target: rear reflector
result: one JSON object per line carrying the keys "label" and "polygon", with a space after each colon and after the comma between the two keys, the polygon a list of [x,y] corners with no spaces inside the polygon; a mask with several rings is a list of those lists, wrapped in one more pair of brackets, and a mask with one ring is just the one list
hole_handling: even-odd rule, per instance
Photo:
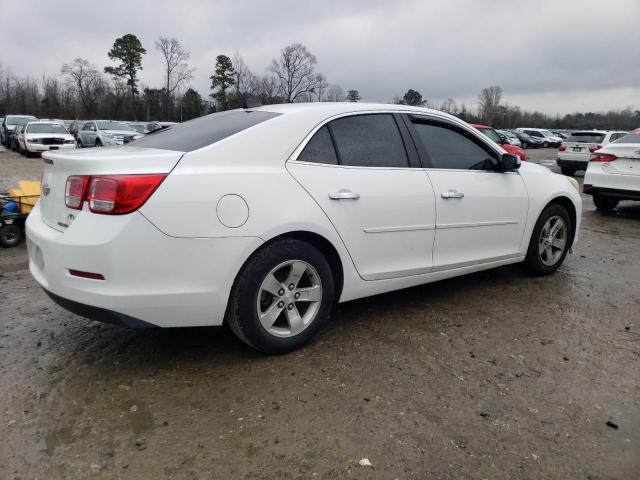
{"label": "rear reflector", "polygon": [[558,150],[560,151],[564,151],[566,150],[566,146],[561,145]]}
{"label": "rear reflector", "polygon": [[44,163],[51,165],[53,165],[54,164],[53,160],[43,157],[42,158]]}
{"label": "rear reflector", "polygon": [[596,153],[591,156],[590,161],[593,162],[611,162],[617,159],[618,158],[614,155],[602,153],[600,154]]}
{"label": "rear reflector", "polygon": [[99,280],[105,280],[105,278],[102,274],[89,272],[79,271],[80,270],[69,269],[69,274],[73,276],[90,279]]}

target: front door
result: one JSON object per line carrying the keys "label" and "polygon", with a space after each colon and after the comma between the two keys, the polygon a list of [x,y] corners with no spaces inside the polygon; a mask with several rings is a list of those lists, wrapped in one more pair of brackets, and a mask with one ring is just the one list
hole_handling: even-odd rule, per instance
{"label": "front door", "polygon": [[392,114],[365,114],[339,118],[319,129],[294,161],[288,162],[287,169],[313,197],[327,215],[345,244],[360,276],[366,280],[385,279],[430,272],[432,265],[432,250],[435,230],[435,209],[434,196],[426,172],[410,161],[398,124]]}
{"label": "front door", "polygon": [[498,172],[495,168],[499,159],[499,153],[495,152],[479,138],[461,128],[446,122],[435,122],[413,118],[412,125],[416,136],[426,151],[429,163],[427,171],[435,193],[437,218],[434,248],[434,270],[440,270],[456,268],[515,257],[521,254],[528,209],[528,195],[523,181],[518,172]]}

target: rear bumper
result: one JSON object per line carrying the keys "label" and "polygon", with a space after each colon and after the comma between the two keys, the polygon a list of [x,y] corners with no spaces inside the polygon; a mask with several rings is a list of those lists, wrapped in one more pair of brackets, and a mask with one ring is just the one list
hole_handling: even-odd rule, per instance
{"label": "rear bumper", "polygon": [[[230,291],[237,273],[248,256],[264,242],[257,237],[200,238],[178,238],[165,235],[138,212],[127,215],[115,216],[96,215],[88,211],[79,212],[72,224],[64,231],[54,230],[43,221],[38,204],[28,217],[26,226],[30,273],[55,301],[71,312],[102,321],[135,327],[148,326],[171,327],[213,325],[222,324]],[[105,280],[88,279],[72,275],[70,269],[102,274]]]}
{"label": "rear bumper", "polygon": [[578,170],[584,170],[588,167],[589,161],[587,160],[573,160],[558,158],[557,161],[558,166],[563,167],[574,168]]}
{"label": "rear bumper", "polygon": [[585,185],[583,192],[590,195],[599,195],[607,197],[614,198],[621,200],[640,200],[640,191],[625,190],[621,189],[610,188],[596,187],[589,185]]}

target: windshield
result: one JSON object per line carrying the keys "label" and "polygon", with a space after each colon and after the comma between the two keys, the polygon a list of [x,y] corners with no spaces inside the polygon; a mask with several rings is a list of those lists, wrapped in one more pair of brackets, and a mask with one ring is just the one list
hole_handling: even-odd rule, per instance
{"label": "windshield", "polygon": [[52,124],[32,124],[28,125],[26,129],[26,133],[48,133],[63,134],[65,135],[69,133],[66,128],[58,124]]}
{"label": "windshield", "polygon": [[567,142],[588,143],[600,143],[605,139],[605,134],[601,133],[591,132],[572,132],[566,140]]}
{"label": "windshield", "polygon": [[624,136],[612,143],[625,143],[640,144],[640,129],[636,129],[636,130],[631,132]]}
{"label": "windshield", "polygon": [[499,144],[503,142],[502,141],[498,133],[494,130],[490,128],[480,128],[479,130],[486,136],[495,142]]}
{"label": "windshield", "polygon": [[6,120],[6,124],[9,125],[24,125],[36,119],[35,118],[35,117],[30,116],[18,117],[13,116],[11,117],[7,117]]}
{"label": "windshield", "polygon": [[98,121],[96,122],[98,130],[124,130],[135,131],[128,125],[123,123],[112,121]]}

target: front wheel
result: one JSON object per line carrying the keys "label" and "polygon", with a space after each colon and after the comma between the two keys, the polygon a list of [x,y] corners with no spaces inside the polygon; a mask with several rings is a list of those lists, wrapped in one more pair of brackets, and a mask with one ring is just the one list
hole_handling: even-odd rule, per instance
{"label": "front wheel", "polygon": [[539,217],[533,230],[528,249],[523,265],[526,272],[532,275],[539,276],[548,275],[556,271],[564,260],[570,247],[573,236],[571,220],[567,211],[564,207],[558,204],[551,204],[545,208]]}
{"label": "front wheel", "polygon": [[100,138],[96,139],[95,143],[95,147],[102,147],[103,145],[100,139],[98,139]]}
{"label": "front wheel", "polygon": [[614,210],[618,204],[619,200],[601,195],[593,195],[593,201],[597,209],[601,211],[610,212]]}
{"label": "front wheel", "polygon": [[545,141],[544,143],[543,141],[543,148],[547,148],[549,147],[549,143]]}
{"label": "front wheel", "polygon": [[244,267],[236,280],[229,302],[226,320],[232,331],[243,341],[257,350],[271,354],[281,354],[289,352],[306,344],[327,320],[334,300],[334,281],[330,265],[322,253],[312,245],[296,239],[283,239],[270,244],[253,256]]}
{"label": "front wheel", "polygon": [[525,140],[523,143],[522,141],[522,148],[524,149],[528,149],[529,145]]}

